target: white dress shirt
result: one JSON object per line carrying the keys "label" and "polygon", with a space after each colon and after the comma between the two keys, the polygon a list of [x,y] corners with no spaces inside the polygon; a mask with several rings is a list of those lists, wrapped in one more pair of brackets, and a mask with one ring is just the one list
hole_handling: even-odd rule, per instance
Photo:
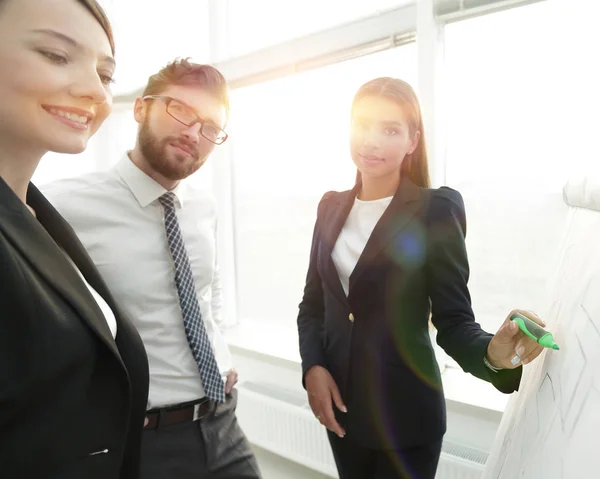
{"label": "white dress shirt", "polygon": [[369,201],[364,201],[356,198],[352,208],[338,237],[331,255],[346,295],[349,293],[349,279],[377,223],[391,202],[393,197],[387,197],[381,199]]}
{"label": "white dress shirt", "polygon": [[[174,266],[166,237],[163,208],[157,199],[167,191],[138,168],[125,156],[112,170],[59,181],[45,186],[42,191],[72,226],[92,258],[116,299],[133,320],[142,338],[149,358],[150,374],[149,409],[198,399],[205,396],[200,375],[186,336],[174,276]],[[209,192],[194,189],[182,181],[173,191],[176,197],[176,213],[191,266],[202,316],[220,371],[224,377],[232,366],[231,355],[219,329],[222,307],[216,249],[216,234],[217,216],[215,199]]]}

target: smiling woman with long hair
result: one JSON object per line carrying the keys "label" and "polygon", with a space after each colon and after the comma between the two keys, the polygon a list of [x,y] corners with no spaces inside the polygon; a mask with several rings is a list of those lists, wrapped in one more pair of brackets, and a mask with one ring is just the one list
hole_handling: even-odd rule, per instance
{"label": "smiling woman with long hair", "polygon": [[135,479],[139,474],[139,451],[148,391],[148,368],[145,350],[135,329],[119,308],[72,229],[30,181],[42,157],[48,152],[80,153],[111,111],[112,101],[110,86],[115,67],[113,35],[105,14],[95,0],[0,0],[0,227],[0,478]]}

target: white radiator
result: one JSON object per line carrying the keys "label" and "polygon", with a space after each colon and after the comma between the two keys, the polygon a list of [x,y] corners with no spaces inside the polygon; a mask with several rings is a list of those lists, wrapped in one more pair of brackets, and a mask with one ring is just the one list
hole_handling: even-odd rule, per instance
{"label": "white radiator", "polygon": [[[246,381],[238,384],[239,398],[237,413],[239,423],[252,443],[264,449],[332,477],[337,477],[334,461],[324,429],[314,417],[310,409],[305,393],[301,391],[290,391],[273,384]],[[480,479],[488,454],[445,441],[436,479]]]}
{"label": "white radiator", "polygon": [[485,452],[473,449],[447,441],[444,441],[438,469],[436,475],[436,479],[481,479],[484,469],[488,454]]}

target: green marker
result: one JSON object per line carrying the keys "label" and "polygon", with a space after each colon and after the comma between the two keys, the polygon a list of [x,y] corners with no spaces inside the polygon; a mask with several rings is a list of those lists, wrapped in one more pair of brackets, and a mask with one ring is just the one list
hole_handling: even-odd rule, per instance
{"label": "green marker", "polygon": [[535,322],[522,314],[514,313],[510,319],[518,324],[520,330],[543,347],[559,350],[558,346],[555,342],[551,333],[545,330]]}

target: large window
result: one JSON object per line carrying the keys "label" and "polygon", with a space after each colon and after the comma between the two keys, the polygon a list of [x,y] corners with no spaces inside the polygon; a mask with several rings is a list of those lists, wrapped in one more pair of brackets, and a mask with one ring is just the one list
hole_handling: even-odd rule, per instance
{"label": "large window", "polygon": [[354,185],[355,168],[349,155],[349,116],[352,97],[362,83],[379,76],[401,77],[416,86],[416,48],[413,43],[398,48],[293,76],[235,90],[232,96],[231,145],[234,162],[234,208],[238,310],[242,320],[269,320],[294,324],[298,305],[301,299],[308,262],[311,239],[318,201],[327,190],[346,190]]}
{"label": "large window", "polygon": [[279,0],[229,0],[229,11],[228,18],[231,55],[236,56],[301,36],[342,24],[392,7],[413,3],[413,0],[372,0],[366,1],[322,0],[285,1]]}
{"label": "large window", "polygon": [[129,93],[143,87],[149,76],[177,57],[189,57],[199,62],[207,62],[209,57],[209,19],[208,0],[171,0],[164,2],[141,0],[100,0],[112,23],[115,35],[117,68],[115,76],[116,82],[113,89],[115,94]]}
{"label": "large window", "polygon": [[445,77],[447,144],[446,183],[462,192],[466,204],[468,228],[467,243],[472,273],[470,285],[476,316],[486,330],[494,332],[512,308],[522,307],[545,313],[547,280],[552,273],[562,232],[566,209],[562,201],[561,190],[572,166],[583,158],[573,154],[581,139],[573,135],[575,126],[592,119],[591,109],[585,117],[574,115],[575,90],[584,85],[567,65],[574,46],[564,48],[570,34],[561,27],[551,1],[536,4],[448,25],[445,33],[446,73]]}

